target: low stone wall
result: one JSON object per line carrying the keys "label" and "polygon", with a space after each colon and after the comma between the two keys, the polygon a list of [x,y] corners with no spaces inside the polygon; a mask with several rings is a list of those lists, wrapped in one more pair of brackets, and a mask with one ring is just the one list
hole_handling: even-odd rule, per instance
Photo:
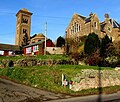
{"label": "low stone wall", "polygon": [[25,67],[38,66],[49,65],[47,66],[56,65],[67,65],[65,64],[72,65],[76,65],[77,63],[77,62],[73,60],[74,61],[70,60],[66,60],[58,59],[60,60],[46,59],[43,60],[39,59],[34,59],[30,58],[32,59],[22,59],[12,60],[6,59],[0,60],[0,68],[16,67]]}
{"label": "low stone wall", "polygon": [[86,69],[85,71],[85,69],[80,72],[82,73],[79,73],[72,79],[73,81],[72,89],[70,90],[79,91],[83,89],[87,89],[94,88],[104,87],[111,86],[120,85],[120,71],[116,70],[99,70],[101,71],[96,70]]}

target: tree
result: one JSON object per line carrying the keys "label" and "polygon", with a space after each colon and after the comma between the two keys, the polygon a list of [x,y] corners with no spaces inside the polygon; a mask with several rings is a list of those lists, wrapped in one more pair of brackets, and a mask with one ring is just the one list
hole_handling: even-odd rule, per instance
{"label": "tree", "polygon": [[120,41],[119,41],[117,42],[116,42],[113,44],[116,50],[116,54],[120,57]]}
{"label": "tree", "polygon": [[100,51],[100,55],[101,57],[105,57],[106,55],[106,49],[109,47],[112,42],[112,40],[108,37],[107,33],[106,36],[101,40]]}
{"label": "tree", "polygon": [[64,38],[60,36],[61,37],[58,37],[56,46],[58,47],[62,47],[64,45],[65,47],[65,39]]}
{"label": "tree", "polygon": [[97,34],[93,33],[90,33],[87,37],[85,41],[84,50],[85,54],[90,54],[90,55],[98,50],[96,49],[99,49],[100,45],[100,41]]}

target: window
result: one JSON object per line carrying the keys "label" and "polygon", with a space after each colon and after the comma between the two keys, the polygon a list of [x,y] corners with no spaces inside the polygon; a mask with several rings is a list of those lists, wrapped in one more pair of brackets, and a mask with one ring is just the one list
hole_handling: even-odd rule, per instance
{"label": "window", "polygon": [[75,28],[75,32],[78,32],[76,30],[76,26]]}
{"label": "window", "polygon": [[72,35],[72,28],[70,34]]}
{"label": "window", "polygon": [[74,33],[74,25],[73,28],[72,33]]}
{"label": "window", "polygon": [[4,55],[4,51],[1,51],[0,49],[0,55]]}
{"label": "window", "polygon": [[15,54],[14,53],[13,51],[9,51],[9,54],[10,56]]}
{"label": "window", "polygon": [[78,27],[79,25],[77,23],[77,32],[79,32]]}
{"label": "window", "polygon": [[32,52],[31,49],[31,47],[27,47],[29,48],[26,48],[26,54],[28,54]]}
{"label": "window", "polygon": [[74,31],[76,34],[76,21],[74,24]]}
{"label": "window", "polygon": [[94,22],[94,28],[97,28],[97,22]]}
{"label": "window", "polygon": [[79,26],[79,32],[81,29],[80,24]]}
{"label": "window", "polygon": [[34,45],[36,46],[33,46],[33,52],[37,52],[38,50],[38,45]]}
{"label": "window", "polygon": [[108,27],[108,31],[111,31],[110,27]]}

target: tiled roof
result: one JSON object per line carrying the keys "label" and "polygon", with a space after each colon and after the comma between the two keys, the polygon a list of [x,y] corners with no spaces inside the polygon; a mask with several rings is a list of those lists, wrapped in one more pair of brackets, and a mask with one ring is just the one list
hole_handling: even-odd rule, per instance
{"label": "tiled roof", "polygon": [[0,42],[0,50],[1,50],[5,51],[3,50],[10,51],[20,51],[20,49],[18,45],[14,45],[6,44],[1,44]]}

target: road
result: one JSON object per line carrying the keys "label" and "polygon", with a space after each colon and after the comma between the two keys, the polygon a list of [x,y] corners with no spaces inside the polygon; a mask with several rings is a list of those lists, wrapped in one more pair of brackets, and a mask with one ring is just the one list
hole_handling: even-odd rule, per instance
{"label": "road", "polygon": [[48,101],[45,102],[120,102],[120,92],[116,93],[107,95],[104,94],[100,96],[101,95],[93,95],[81,97],[77,97],[65,99],[56,100]]}
{"label": "road", "polygon": [[0,78],[0,102],[41,102],[45,101],[54,100],[68,98],[71,97],[66,95],[60,94],[58,94],[42,90],[38,89],[23,85],[16,83],[13,82],[5,79]]}
{"label": "road", "polygon": [[94,95],[79,97],[72,97],[68,95],[58,94],[42,90],[34,88],[24,85],[23,85],[16,83],[13,82],[5,79],[0,78],[0,102],[44,102],[42,101],[51,102],[120,102],[120,92],[114,93],[115,94],[110,94]]}

